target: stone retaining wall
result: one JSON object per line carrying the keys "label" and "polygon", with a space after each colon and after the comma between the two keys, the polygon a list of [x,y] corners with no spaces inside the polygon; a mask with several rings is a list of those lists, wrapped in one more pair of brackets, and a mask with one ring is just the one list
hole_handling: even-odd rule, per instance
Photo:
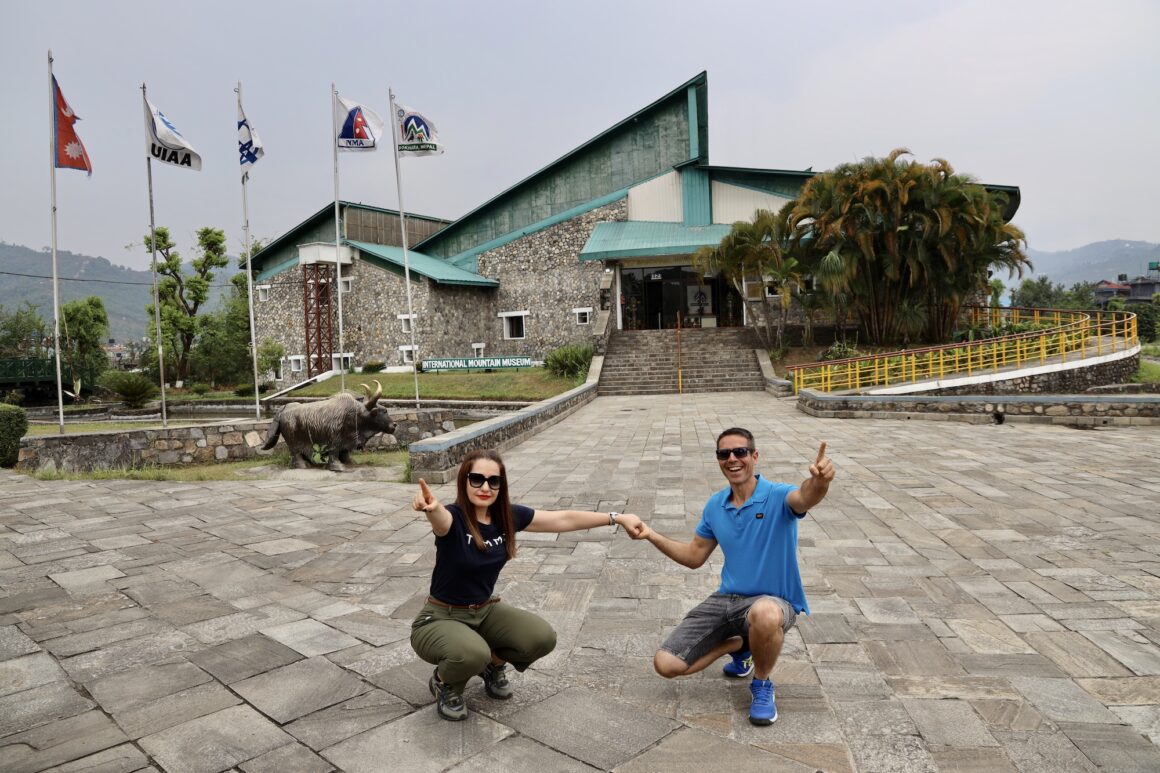
{"label": "stone retaining wall", "polygon": [[[57,471],[68,472],[170,465],[200,464],[238,460],[271,455],[286,448],[282,441],[271,451],[262,451],[269,421],[234,421],[194,426],[111,431],[80,434],[25,437],[21,440],[16,471]],[[393,411],[389,415],[398,425],[395,436],[378,434],[367,443],[367,450],[388,450],[451,432],[454,428],[451,410],[425,410]]]}
{"label": "stone retaining wall", "polygon": [[835,395],[803,389],[798,395],[798,409],[807,414],[822,418],[851,418],[948,420],[978,423],[1022,422],[1060,424],[1073,426],[1160,425],[1160,396],[1142,395],[1062,395],[986,396],[884,395]]}
{"label": "stone retaining wall", "polygon": [[1137,353],[1132,356],[1085,366],[1042,372],[1014,378],[927,391],[922,394],[947,396],[974,395],[1080,394],[1096,386],[1124,383],[1139,370],[1140,357]]}
{"label": "stone retaining wall", "polygon": [[508,415],[500,416],[465,427],[437,438],[412,443],[409,447],[413,482],[421,478],[431,482],[442,483],[454,480],[459,462],[470,452],[477,449],[506,449],[562,419],[596,397],[601,358],[595,358],[586,384]]}

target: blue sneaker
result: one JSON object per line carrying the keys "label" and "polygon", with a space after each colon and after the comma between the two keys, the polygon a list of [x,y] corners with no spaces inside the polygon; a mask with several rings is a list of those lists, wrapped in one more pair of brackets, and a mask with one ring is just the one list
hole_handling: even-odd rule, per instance
{"label": "blue sneaker", "polygon": [[770,725],[777,720],[777,711],[775,703],[774,686],[770,680],[762,680],[754,678],[749,686],[753,697],[750,709],[749,720],[753,725],[764,726]]}
{"label": "blue sneaker", "polygon": [[748,677],[753,673],[754,667],[753,659],[750,651],[739,651],[731,655],[731,661],[723,666],[723,672],[726,676],[739,679]]}

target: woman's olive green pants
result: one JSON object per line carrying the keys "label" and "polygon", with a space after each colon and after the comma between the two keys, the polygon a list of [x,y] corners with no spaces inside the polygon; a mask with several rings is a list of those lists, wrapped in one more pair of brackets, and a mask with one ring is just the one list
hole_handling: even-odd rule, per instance
{"label": "woman's olive green pants", "polygon": [[556,634],[549,624],[537,615],[499,601],[476,609],[443,607],[427,602],[413,621],[410,641],[414,650],[424,661],[436,665],[440,680],[461,694],[469,678],[479,675],[492,660],[492,653],[521,672],[534,662],[551,652],[556,644]]}

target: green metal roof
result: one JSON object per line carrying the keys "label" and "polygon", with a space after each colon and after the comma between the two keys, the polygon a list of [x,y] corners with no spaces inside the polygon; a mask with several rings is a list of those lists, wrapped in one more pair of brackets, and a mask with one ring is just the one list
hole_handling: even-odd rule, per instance
{"label": "green metal roof", "polygon": [[[440,284],[486,287],[500,287],[497,281],[457,267],[439,258],[435,258],[409,249],[407,255],[410,271],[429,278]],[[401,247],[374,244],[344,239],[345,243],[355,247],[365,256],[369,256],[400,270],[404,268],[404,255]]]}
{"label": "green metal roof", "polygon": [[703,246],[717,246],[732,227],[726,223],[702,226],[686,226],[680,223],[661,222],[629,221],[598,223],[580,254],[580,260],[585,261],[691,253]]}

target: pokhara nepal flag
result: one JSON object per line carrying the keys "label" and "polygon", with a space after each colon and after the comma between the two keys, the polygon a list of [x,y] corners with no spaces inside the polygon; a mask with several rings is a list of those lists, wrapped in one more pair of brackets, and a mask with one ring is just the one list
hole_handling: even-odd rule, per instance
{"label": "pokhara nepal flag", "polygon": [[84,146],[76,132],[74,124],[79,120],[63,96],[55,76],[52,77],[55,107],[53,125],[55,156],[54,163],[56,168],[63,168],[87,171],[90,176],[92,172],[91,162]]}
{"label": "pokhara nepal flag", "polygon": [[336,142],[339,150],[376,150],[386,123],[374,111],[358,103],[338,97],[335,116]]}

